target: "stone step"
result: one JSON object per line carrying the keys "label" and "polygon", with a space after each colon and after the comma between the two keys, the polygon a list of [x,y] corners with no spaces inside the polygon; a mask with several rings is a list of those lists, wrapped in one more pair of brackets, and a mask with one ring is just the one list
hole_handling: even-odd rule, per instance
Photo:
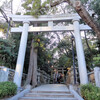
{"label": "stone step", "polygon": [[29,92],[34,93],[71,93],[68,91],[36,91],[32,90]]}
{"label": "stone step", "polygon": [[30,97],[75,97],[73,95],[68,93],[69,94],[57,93],[29,93],[24,96],[27,97],[29,96]]}
{"label": "stone step", "polygon": [[60,97],[56,98],[46,97],[23,97],[18,100],[78,100],[74,98],[67,98],[69,97],[65,98],[66,97],[58,98]]}

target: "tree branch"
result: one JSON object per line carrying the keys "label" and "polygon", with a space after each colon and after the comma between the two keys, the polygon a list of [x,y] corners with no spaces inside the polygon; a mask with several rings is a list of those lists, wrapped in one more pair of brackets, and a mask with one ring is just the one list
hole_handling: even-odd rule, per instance
{"label": "tree branch", "polygon": [[84,32],[85,38],[86,43],[89,50],[92,55],[92,51],[88,43],[87,36],[86,37],[86,32]]}
{"label": "tree branch", "polygon": [[100,30],[99,26],[89,14],[86,10],[82,4],[80,0],[76,1],[77,0],[60,0],[53,2],[50,4],[52,8],[53,7],[56,6],[64,2],[68,3],[68,4],[74,8],[79,15],[83,20],[86,24],[87,22],[87,26],[88,24],[94,31],[98,37],[99,41],[100,39]]}
{"label": "tree branch", "polygon": [[68,0],[60,0],[53,2],[51,1],[53,0],[51,0],[50,5],[52,7],[56,6],[67,1]]}

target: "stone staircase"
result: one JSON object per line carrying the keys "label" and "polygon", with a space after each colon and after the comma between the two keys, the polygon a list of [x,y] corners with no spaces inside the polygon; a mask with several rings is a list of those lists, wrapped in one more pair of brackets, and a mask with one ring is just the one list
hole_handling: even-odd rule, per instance
{"label": "stone staircase", "polygon": [[50,88],[50,86],[45,87],[47,88],[44,87],[40,88],[42,87],[34,89],[33,89],[28,93],[24,95],[25,96],[18,99],[20,100],[78,100],[74,97],[75,96],[71,94],[68,89],[64,89],[64,86],[62,90],[60,86],[60,89],[58,85],[56,85],[54,89],[54,87],[52,88]]}
{"label": "stone staircase", "polygon": [[71,93],[67,91],[68,92],[62,91],[57,92],[59,91],[30,91],[30,93],[25,94],[25,96],[20,98],[19,100],[78,100],[75,98],[74,97]]}

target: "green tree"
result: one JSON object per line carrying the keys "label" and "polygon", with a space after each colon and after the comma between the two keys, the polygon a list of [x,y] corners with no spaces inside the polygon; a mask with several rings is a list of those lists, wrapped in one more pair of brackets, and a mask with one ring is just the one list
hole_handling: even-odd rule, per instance
{"label": "green tree", "polygon": [[42,15],[46,14],[49,9],[48,6],[45,6],[49,3],[48,0],[46,1],[42,4],[41,0],[28,0],[23,4],[22,5],[26,10],[26,14],[29,15],[34,15],[36,17],[40,16],[38,15]]}
{"label": "green tree", "polygon": [[72,63],[72,59],[70,57],[66,57],[68,56],[62,54],[60,58],[58,60],[58,67],[63,67],[64,68],[71,67]]}
{"label": "green tree", "polygon": [[0,65],[6,66],[10,68],[15,68],[15,65],[17,54],[15,51],[14,53],[15,45],[13,42],[14,41],[8,41],[10,40],[0,38]]}
{"label": "green tree", "polygon": [[[72,45],[71,36],[67,35],[65,36],[64,37],[64,38],[60,40],[58,44],[57,45],[56,50],[58,53],[58,59],[56,59],[56,64],[57,62],[56,66],[59,67],[66,67],[64,68],[68,67],[71,67],[73,62],[72,61]],[[74,53],[75,51],[75,43],[74,45]],[[76,52],[74,56],[75,56],[75,60],[76,58]],[[54,50],[55,50],[55,49],[54,48]],[[77,62],[76,61],[76,63],[77,63]]]}

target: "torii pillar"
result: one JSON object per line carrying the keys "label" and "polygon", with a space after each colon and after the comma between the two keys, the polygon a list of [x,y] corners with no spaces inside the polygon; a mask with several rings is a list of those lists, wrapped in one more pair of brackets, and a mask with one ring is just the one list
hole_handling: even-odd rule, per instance
{"label": "torii pillar", "polygon": [[80,32],[79,19],[78,18],[74,18],[73,20],[74,30],[75,37],[76,49],[77,53],[78,65],[79,70],[80,82],[82,84],[87,84],[88,82],[87,72],[85,59],[84,52],[82,44],[81,35],[80,37]]}
{"label": "torii pillar", "polygon": [[25,55],[27,42],[28,34],[29,23],[31,22],[28,21],[23,21],[23,28],[21,38],[19,50],[18,55],[16,67],[14,78],[14,84],[15,82],[17,86],[20,87],[21,87],[21,83],[23,70],[24,62]]}

